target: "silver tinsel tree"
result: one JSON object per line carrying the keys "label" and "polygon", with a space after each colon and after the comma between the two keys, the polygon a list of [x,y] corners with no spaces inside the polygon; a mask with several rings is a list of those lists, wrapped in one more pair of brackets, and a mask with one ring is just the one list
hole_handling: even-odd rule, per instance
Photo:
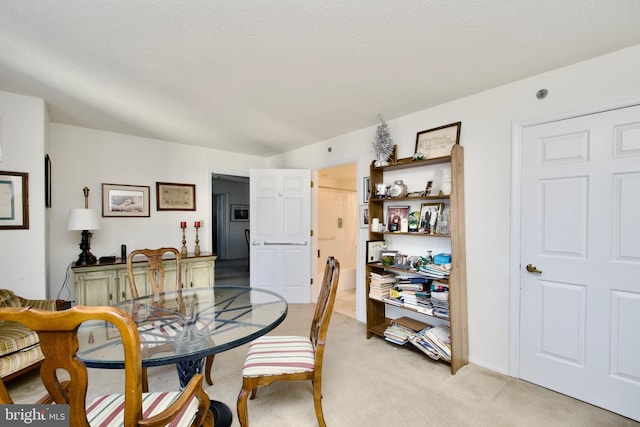
{"label": "silver tinsel tree", "polygon": [[389,164],[388,160],[393,151],[393,141],[391,137],[388,125],[383,118],[382,115],[378,115],[380,122],[376,130],[376,138],[373,143],[373,147],[376,154],[376,160],[374,164],[376,166],[386,166]]}

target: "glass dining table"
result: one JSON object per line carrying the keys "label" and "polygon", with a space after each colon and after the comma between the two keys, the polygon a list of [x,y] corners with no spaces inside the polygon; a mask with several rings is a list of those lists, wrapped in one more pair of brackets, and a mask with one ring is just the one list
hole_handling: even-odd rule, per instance
{"label": "glass dining table", "polygon": [[[271,291],[243,286],[216,286],[209,288],[193,288],[150,295],[118,303],[114,305],[131,316],[137,324],[141,343],[142,367],[176,364],[180,383],[183,388],[195,374],[203,371],[204,358],[250,342],[276,328],[286,318],[288,306],[283,297]],[[80,346],[77,354],[86,365],[93,368],[124,369],[123,349],[118,331],[110,324],[96,321],[84,323],[78,331]],[[211,399],[211,406],[216,426],[230,425],[232,419],[231,410],[224,403]]]}

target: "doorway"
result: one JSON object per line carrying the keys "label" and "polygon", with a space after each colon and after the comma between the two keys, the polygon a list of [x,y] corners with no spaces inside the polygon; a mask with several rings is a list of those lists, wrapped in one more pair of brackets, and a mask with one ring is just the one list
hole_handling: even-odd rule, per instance
{"label": "doorway", "polygon": [[213,173],[212,178],[212,216],[211,220],[212,228],[212,251],[218,255],[215,271],[215,283],[219,285],[249,285],[249,261],[248,248],[245,236],[245,231],[249,226],[248,217],[245,221],[244,216],[234,216],[231,210],[249,205],[249,178],[244,176],[236,176]]}
{"label": "doorway", "polygon": [[321,282],[327,256],[335,256],[341,264],[340,283],[334,306],[335,311],[355,319],[356,313],[356,245],[359,228],[358,215],[359,204],[357,198],[357,163],[350,163],[318,170],[318,210],[317,214],[318,222],[318,264],[317,279]]}

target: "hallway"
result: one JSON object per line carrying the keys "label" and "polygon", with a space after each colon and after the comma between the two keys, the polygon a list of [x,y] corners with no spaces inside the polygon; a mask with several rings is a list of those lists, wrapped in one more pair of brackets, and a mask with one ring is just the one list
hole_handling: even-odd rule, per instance
{"label": "hallway", "polygon": [[[249,271],[247,271],[247,264],[248,260],[246,259],[226,260],[217,260],[215,266],[215,286],[232,285],[249,286]],[[349,317],[355,318],[356,295],[356,289],[353,288],[341,291],[339,286],[334,307],[334,311]]]}

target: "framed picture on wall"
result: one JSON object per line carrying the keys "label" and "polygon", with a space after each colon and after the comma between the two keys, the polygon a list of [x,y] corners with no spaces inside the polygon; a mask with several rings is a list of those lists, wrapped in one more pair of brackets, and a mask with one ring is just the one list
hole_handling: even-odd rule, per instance
{"label": "framed picture on wall", "polygon": [[367,228],[369,224],[369,210],[368,205],[360,205],[359,217],[360,219],[360,228]]}
{"label": "framed picture on wall", "polygon": [[0,171],[0,229],[29,229],[28,183],[28,173]]}
{"label": "framed picture on wall", "polygon": [[146,186],[124,185],[102,183],[102,217],[150,217],[150,212],[149,199],[150,187]]}
{"label": "framed picture on wall", "polygon": [[168,183],[166,182],[156,182],[156,193],[157,211],[195,211],[196,207],[195,184]]}
{"label": "framed picture on wall", "polygon": [[231,221],[245,221],[243,222],[249,221],[249,206],[247,205],[231,204]]}

